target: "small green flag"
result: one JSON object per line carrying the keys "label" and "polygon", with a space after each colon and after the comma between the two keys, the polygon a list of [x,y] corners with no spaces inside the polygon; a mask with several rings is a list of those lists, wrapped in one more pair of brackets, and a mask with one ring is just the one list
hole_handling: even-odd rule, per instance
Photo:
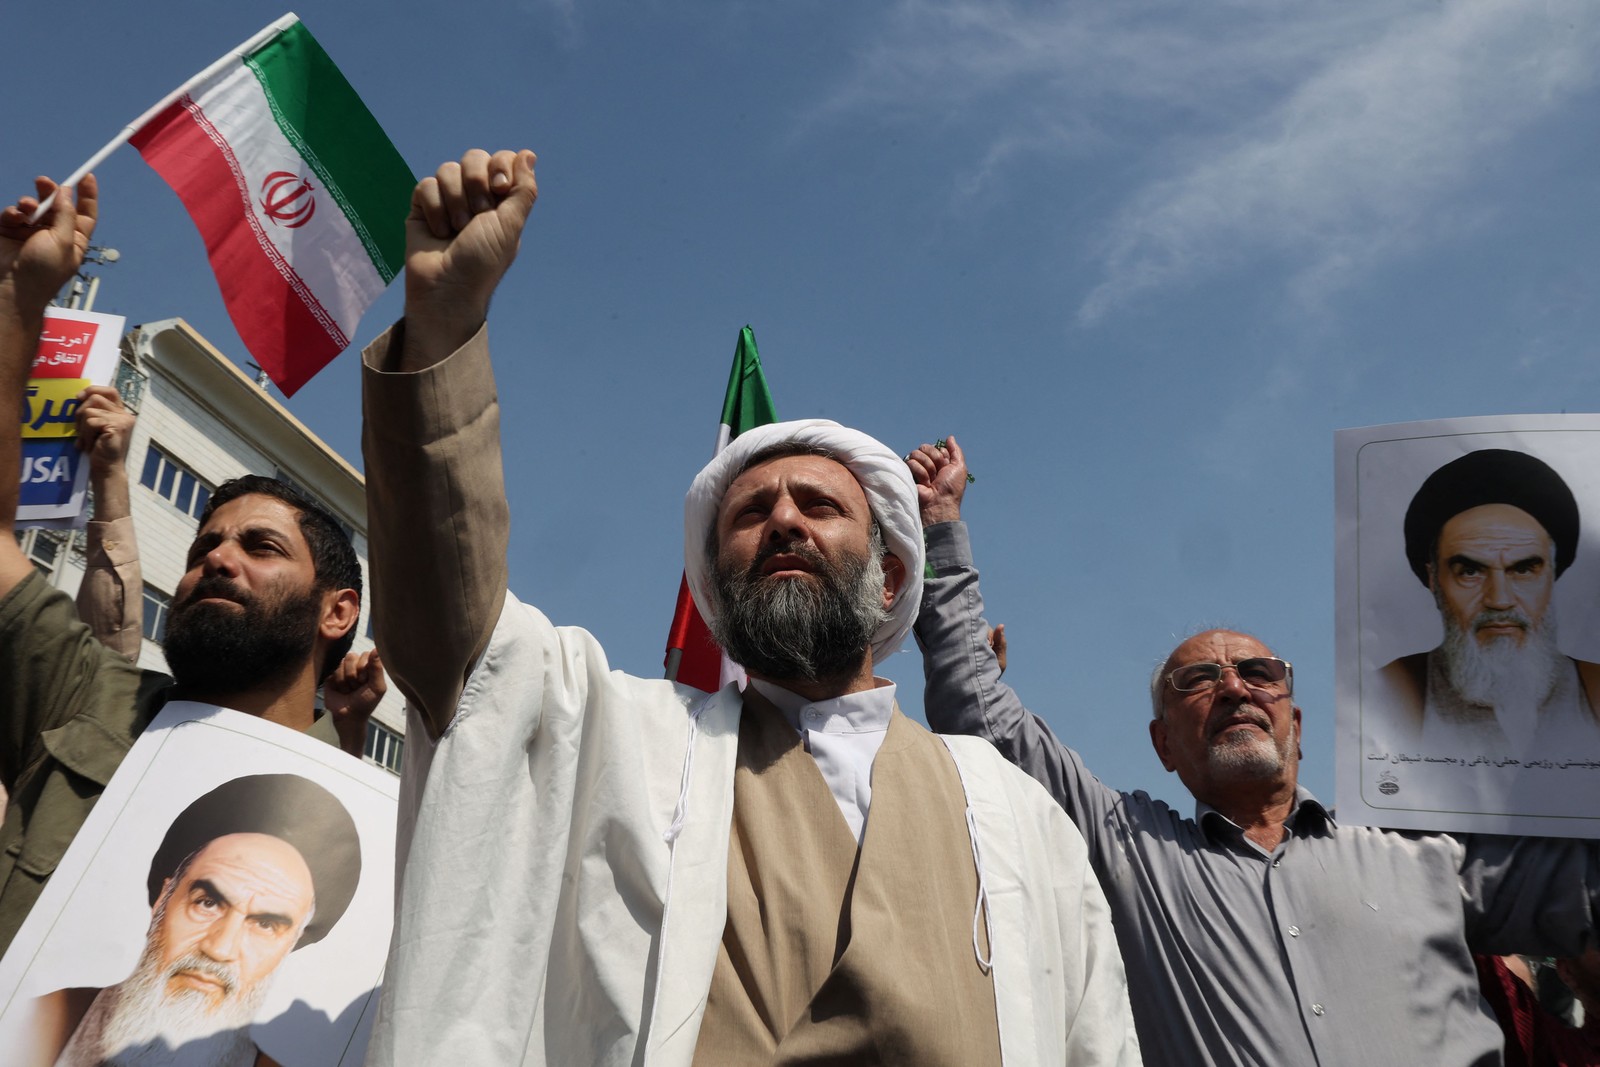
{"label": "small green flag", "polygon": [[747,325],[740,332],[721,417],[721,430],[717,446],[719,452],[731,440],[749,429],[778,421],[773,401],[764,376],[752,328]]}

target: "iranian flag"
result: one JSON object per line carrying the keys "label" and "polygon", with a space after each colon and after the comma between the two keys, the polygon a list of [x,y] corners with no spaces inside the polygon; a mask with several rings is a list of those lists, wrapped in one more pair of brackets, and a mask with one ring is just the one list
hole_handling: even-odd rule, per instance
{"label": "iranian flag", "polygon": [[[722,655],[693,601],[687,582],[683,578],[669,636],[665,662],[667,678],[714,693],[729,681],[742,676],[742,671]],[[734,437],[752,428],[778,421],[775,409],[762,369],[752,328],[745,326],[740,333],[724,402],[713,456],[722,451]]]}
{"label": "iranian flag", "polygon": [[348,345],[362,315],[404,265],[404,223],[415,178],[358,95],[304,26],[291,14],[279,19],[146,112],[69,180],[71,184],[122,143],[130,141],[177,193],[201,232],[229,314],[254,359],[289,396]]}

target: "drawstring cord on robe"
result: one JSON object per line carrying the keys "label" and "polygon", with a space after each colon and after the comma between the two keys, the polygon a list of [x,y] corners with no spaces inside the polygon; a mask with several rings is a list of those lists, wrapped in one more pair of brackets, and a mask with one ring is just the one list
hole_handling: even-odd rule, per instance
{"label": "drawstring cord on robe", "polygon": [[680,783],[680,791],[675,807],[672,821],[663,835],[663,839],[669,844],[673,844],[681,833],[686,817],[698,720],[706,702],[701,700],[690,713],[687,743]]}
{"label": "drawstring cord on robe", "polygon": [[[987,975],[992,969],[993,932],[991,916],[989,910],[985,875],[978,842],[978,834],[974,815],[969,805],[965,813],[978,881],[977,901],[973,918],[972,938],[975,956],[983,972]],[[991,955],[986,959],[979,940],[980,916],[982,920]]]}

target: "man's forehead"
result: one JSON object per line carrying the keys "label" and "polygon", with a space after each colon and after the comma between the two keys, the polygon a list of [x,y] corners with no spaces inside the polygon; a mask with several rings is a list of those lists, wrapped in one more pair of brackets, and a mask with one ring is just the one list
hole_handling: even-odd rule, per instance
{"label": "man's forehead", "polygon": [[808,454],[775,457],[753,465],[735,478],[724,495],[724,503],[732,498],[772,490],[787,484],[813,485],[827,488],[834,492],[845,493],[865,504],[866,492],[846,465],[830,457]]}
{"label": "man's forehead", "polygon": [[1228,630],[1210,630],[1194,635],[1180,644],[1168,658],[1169,668],[1197,662],[1212,662],[1231,663],[1243,659],[1255,657],[1270,657],[1274,655],[1271,649],[1258,639],[1250,635]]}
{"label": "man's forehead", "polygon": [[1543,549],[1553,541],[1545,527],[1530,513],[1513,505],[1495,503],[1478,506],[1459,513],[1447,520],[1440,532],[1439,544],[1442,555],[1449,555],[1448,546],[1471,544],[1487,545],[1497,543],[1536,546]]}
{"label": "man's forehead", "polygon": [[238,879],[249,884],[232,887],[237,889],[275,892],[285,896],[310,896],[313,882],[306,859],[296,847],[275,836],[258,833],[237,833],[218,837],[207,843],[196,855],[187,872],[187,881],[214,880],[219,878]]}
{"label": "man's forehead", "polygon": [[303,540],[299,527],[299,511],[288,503],[275,497],[257,493],[249,493],[229,501],[216,508],[199,531],[199,535],[214,532],[265,526]]}

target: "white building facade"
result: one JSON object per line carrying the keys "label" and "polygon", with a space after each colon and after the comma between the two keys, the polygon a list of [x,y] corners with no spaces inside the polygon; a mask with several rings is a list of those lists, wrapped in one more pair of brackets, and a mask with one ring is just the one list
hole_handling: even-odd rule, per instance
{"label": "white building facade", "polygon": [[[140,666],[166,670],[161,643],[172,595],[185,569],[185,558],[210,491],[225,481],[248,473],[290,481],[324,505],[350,532],[366,584],[354,647],[359,652],[373,647],[363,476],[184,321],[174,318],[134,327],[122,340],[117,384],[128,407],[138,415],[128,457],[131,504],[143,573],[144,623]],[[84,572],[84,534],[33,530],[20,536],[25,552],[57,586],[74,595]],[[367,727],[366,759],[399,774],[405,720],[403,699],[393,684]]]}

